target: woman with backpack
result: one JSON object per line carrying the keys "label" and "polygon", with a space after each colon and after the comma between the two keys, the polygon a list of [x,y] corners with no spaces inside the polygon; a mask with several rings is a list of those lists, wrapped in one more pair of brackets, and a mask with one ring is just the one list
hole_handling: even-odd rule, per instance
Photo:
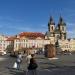
{"label": "woman with backpack", "polygon": [[28,75],[37,75],[36,70],[38,66],[34,58],[32,58],[31,57],[30,62],[28,66]]}

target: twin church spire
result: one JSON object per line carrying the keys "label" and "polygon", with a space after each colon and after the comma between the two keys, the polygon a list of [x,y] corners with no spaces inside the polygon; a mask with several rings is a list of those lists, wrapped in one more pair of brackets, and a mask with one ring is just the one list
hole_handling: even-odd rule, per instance
{"label": "twin church spire", "polygon": [[52,16],[50,16],[49,24],[55,25],[54,21]]}
{"label": "twin church spire", "polygon": [[[51,15],[48,23],[52,25],[56,25],[55,24],[54,20],[52,16]],[[60,16],[58,24],[60,24],[64,25],[65,23],[62,17]]]}
{"label": "twin church spire", "polygon": [[59,38],[60,39],[66,39],[66,24],[61,16],[60,16],[57,26],[55,28],[55,23],[52,16],[51,15],[48,23],[48,30],[50,34],[50,36]]}

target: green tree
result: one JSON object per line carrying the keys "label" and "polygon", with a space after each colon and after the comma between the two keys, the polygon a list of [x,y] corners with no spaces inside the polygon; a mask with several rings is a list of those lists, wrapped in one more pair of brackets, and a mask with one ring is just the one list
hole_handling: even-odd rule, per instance
{"label": "green tree", "polygon": [[56,48],[59,47],[59,43],[58,40],[55,42],[55,46]]}
{"label": "green tree", "polygon": [[12,43],[8,45],[6,49],[7,52],[10,53],[14,51],[14,45]]}

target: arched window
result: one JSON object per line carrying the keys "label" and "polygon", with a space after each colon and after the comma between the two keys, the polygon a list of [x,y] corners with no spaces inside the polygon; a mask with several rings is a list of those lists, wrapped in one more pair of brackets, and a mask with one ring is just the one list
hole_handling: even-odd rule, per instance
{"label": "arched window", "polygon": [[53,26],[51,28],[53,31]]}

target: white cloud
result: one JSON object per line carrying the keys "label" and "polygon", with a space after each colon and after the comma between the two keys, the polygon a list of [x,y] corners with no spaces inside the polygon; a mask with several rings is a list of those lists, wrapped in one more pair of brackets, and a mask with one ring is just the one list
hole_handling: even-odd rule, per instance
{"label": "white cloud", "polygon": [[47,28],[47,24],[40,24],[39,26],[44,27],[42,28]]}
{"label": "white cloud", "polygon": [[72,31],[68,31],[67,33],[68,37],[75,37],[75,30],[74,32]]}
{"label": "white cloud", "polygon": [[68,37],[71,38],[75,38],[75,30],[68,30],[67,33]]}
{"label": "white cloud", "polygon": [[67,22],[67,27],[68,25],[71,26],[75,26],[75,23],[71,23]]}
{"label": "white cloud", "polygon": [[74,38],[75,36],[75,23],[73,23],[67,22],[67,36],[70,38]]}

